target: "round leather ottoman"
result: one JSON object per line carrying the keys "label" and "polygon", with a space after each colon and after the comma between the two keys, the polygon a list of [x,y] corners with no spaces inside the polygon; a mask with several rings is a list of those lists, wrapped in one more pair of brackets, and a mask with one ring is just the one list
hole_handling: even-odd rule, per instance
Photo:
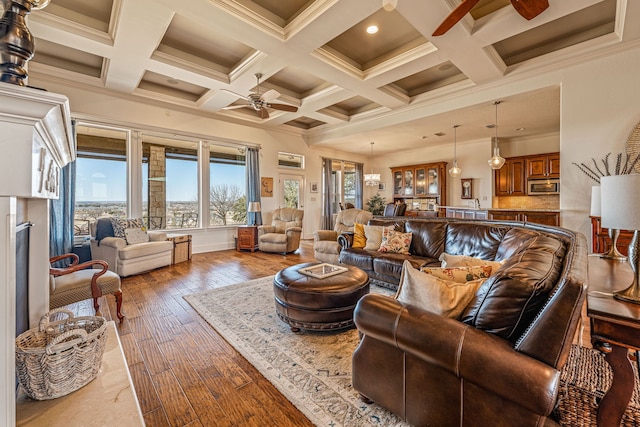
{"label": "round leather ottoman", "polygon": [[356,304],[360,298],[369,292],[369,279],[367,274],[359,268],[345,265],[349,271],[325,278],[315,278],[299,272],[302,268],[320,264],[316,262],[293,265],[277,273],[273,283],[276,312],[280,319],[289,324],[293,332],[303,329],[327,331],[353,327],[353,312]]}

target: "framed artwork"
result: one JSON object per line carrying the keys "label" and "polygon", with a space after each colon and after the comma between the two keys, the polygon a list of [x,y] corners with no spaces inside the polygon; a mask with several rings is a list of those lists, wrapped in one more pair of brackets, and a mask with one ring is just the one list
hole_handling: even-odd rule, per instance
{"label": "framed artwork", "polygon": [[378,185],[378,191],[385,191],[386,189],[386,183],[384,182],[379,182]]}
{"label": "framed artwork", "polygon": [[472,187],[472,179],[470,178],[468,179],[461,179],[461,198],[464,199],[471,199],[473,198]]}
{"label": "framed artwork", "polygon": [[262,177],[261,180],[261,197],[273,197],[273,177]]}
{"label": "framed artwork", "polygon": [[313,193],[318,193],[319,191],[319,183],[317,182],[311,182],[310,185],[310,192]]}

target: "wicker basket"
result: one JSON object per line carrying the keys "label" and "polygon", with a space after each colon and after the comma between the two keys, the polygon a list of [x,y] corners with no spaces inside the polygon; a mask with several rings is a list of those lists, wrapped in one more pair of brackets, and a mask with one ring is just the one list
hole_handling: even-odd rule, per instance
{"label": "wicker basket", "polygon": [[[48,400],[66,395],[82,387],[95,378],[101,366],[106,340],[106,318],[91,316],[81,317],[74,317],[71,311],[64,309],[54,309],[41,318],[39,328],[33,328],[19,335],[16,339],[16,369],[19,382],[29,397],[38,400]],[[63,317],[63,320],[51,320]]]}
{"label": "wicker basket", "polygon": [[[601,400],[611,384],[613,376],[612,370],[602,353],[593,349],[574,345],[571,349],[570,355],[561,373],[557,405],[555,410],[557,419],[560,425],[570,427],[596,427],[597,410]],[[632,397],[622,419],[621,426],[626,427],[635,427],[640,426],[640,387],[637,370],[635,363],[632,363],[635,380],[635,384]]]}

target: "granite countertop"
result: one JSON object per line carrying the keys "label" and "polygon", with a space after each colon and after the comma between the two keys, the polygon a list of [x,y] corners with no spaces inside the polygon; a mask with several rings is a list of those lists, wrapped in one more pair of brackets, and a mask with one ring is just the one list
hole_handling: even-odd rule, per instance
{"label": "granite countertop", "polygon": [[462,209],[466,210],[489,211],[505,211],[514,212],[512,211],[518,212],[522,211],[531,212],[555,212],[559,213],[561,209],[536,208],[486,208],[480,207],[482,208],[477,208],[465,206],[438,206],[438,209],[442,208],[447,209]]}

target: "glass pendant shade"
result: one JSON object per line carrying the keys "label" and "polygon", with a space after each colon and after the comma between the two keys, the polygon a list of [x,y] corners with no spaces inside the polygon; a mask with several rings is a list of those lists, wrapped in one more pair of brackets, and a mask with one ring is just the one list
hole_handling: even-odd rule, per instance
{"label": "glass pendant shade", "polygon": [[462,171],[461,168],[458,167],[457,162],[458,161],[454,160],[453,165],[453,167],[449,169],[449,172],[450,176],[455,178],[460,176]]}
{"label": "glass pendant shade", "polygon": [[502,157],[501,157],[499,152],[499,148],[497,146],[493,148],[493,155],[488,161],[489,166],[493,169],[495,170],[499,169],[504,165],[505,161],[506,160]]}

